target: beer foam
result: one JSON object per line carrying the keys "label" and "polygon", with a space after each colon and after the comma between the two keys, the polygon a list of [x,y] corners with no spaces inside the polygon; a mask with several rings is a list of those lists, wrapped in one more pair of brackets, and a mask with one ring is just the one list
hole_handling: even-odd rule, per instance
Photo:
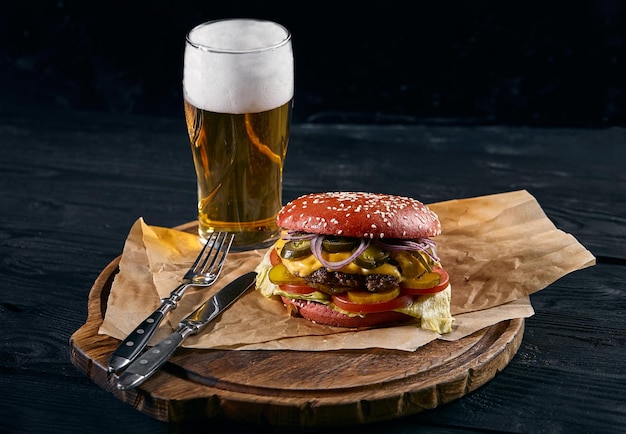
{"label": "beer foam", "polygon": [[292,99],[294,90],[294,74],[293,55],[289,32],[283,27],[273,22],[247,19],[237,19],[205,23],[191,30],[187,36],[184,58],[183,86],[185,99],[197,108],[222,113],[253,113],[269,110],[280,106]]}

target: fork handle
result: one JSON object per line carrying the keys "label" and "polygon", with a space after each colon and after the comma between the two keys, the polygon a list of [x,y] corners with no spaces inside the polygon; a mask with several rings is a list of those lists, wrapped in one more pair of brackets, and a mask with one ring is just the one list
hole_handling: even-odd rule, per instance
{"label": "fork handle", "polygon": [[168,298],[164,299],[159,307],[149,316],[140,323],[120,344],[111,356],[108,366],[108,371],[112,373],[116,373],[127,367],[144,349],[158,328],[163,319],[168,312],[176,308],[177,303],[188,285],[182,284],[172,292]]}

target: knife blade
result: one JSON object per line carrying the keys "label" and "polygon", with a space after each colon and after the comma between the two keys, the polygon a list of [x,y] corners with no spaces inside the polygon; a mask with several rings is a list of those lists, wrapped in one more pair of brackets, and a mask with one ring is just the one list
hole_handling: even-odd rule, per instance
{"label": "knife blade", "polygon": [[196,334],[206,327],[211,321],[215,319],[254,284],[256,277],[256,272],[249,272],[239,277],[212,296],[191,314],[181,321],[177,330],[169,336],[137,358],[117,380],[117,389],[122,390],[132,389],[140,385],[152,375],[165,363],[188,336]]}

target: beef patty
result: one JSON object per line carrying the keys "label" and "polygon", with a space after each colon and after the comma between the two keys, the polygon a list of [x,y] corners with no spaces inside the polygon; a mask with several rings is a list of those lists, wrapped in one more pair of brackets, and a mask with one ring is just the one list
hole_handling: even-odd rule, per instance
{"label": "beef patty", "polygon": [[399,288],[399,283],[398,279],[392,276],[383,274],[376,274],[364,275],[350,274],[341,272],[329,271],[325,268],[320,268],[305,278],[310,286],[329,294],[336,294],[345,292],[357,288],[364,288],[371,292],[377,292]]}

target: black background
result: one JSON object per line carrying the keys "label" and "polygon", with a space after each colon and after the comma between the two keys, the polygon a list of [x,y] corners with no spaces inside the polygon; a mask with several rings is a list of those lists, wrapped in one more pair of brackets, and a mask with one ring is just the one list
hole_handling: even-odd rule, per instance
{"label": "black background", "polygon": [[360,2],[277,2],[155,1],[27,0],[4,2],[0,8],[0,107],[40,106],[63,110],[78,109],[149,115],[182,116],[181,73],[185,32],[205,20],[229,17],[252,17],[277,20],[292,31],[296,60],[296,87],[294,120],[298,122],[402,123],[409,124],[482,124],[589,127],[601,127],[626,124],[625,4],[617,0],[581,2],[492,2],[480,1],[402,2],[398,1]]}

